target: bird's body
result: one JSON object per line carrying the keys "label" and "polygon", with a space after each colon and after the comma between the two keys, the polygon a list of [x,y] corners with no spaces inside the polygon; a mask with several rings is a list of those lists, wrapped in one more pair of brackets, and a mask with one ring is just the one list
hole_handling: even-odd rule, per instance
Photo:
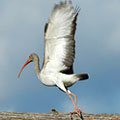
{"label": "bird's body", "polygon": [[[25,64],[21,69],[19,73],[19,77],[23,69],[28,63],[33,61],[34,63],[34,65],[35,71],[38,77],[43,84],[49,86],[56,86],[67,94],[73,103],[75,107],[73,112],[77,112],[80,116],[81,112],[80,109],[77,108],[77,99],[76,95],[75,95],[68,90],[68,87],[72,86],[74,84],[78,81],[81,80],[88,79],[88,74],[74,74],[73,71],[73,64],[75,56],[75,42],[74,38],[76,27],[76,20],[80,9],[78,8],[74,9],[71,1],[70,1],[61,2],[61,3],[57,5],[56,4],[50,16],[49,21],[46,25],[45,28],[45,32],[44,36],[45,40],[44,51],[44,60],[42,66],[40,70],[39,62],[39,58],[38,55],[34,53],[30,55],[28,60]],[[75,97],[75,101],[73,101],[72,97]]]}
{"label": "bird's body", "polygon": [[57,72],[54,70],[44,69],[46,70],[43,69],[38,77],[41,81],[42,83],[48,86],[54,86],[58,84],[59,84],[59,82],[63,83],[65,87],[69,87],[73,85],[77,80],[78,82],[78,78],[76,77],[72,74],[70,75],[58,72]]}

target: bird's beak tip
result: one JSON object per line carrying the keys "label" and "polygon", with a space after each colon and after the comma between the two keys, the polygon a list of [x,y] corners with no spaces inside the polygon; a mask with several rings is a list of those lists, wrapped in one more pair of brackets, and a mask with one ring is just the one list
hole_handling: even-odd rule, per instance
{"label": "bird's beak tip", "polygon": [[21,69],[18,75],[18,79],[19,79],[21,74]]}
{"label": "bird's beak tip", "polygon": [[18,80],[20,77],[20,75],[18,75]]}

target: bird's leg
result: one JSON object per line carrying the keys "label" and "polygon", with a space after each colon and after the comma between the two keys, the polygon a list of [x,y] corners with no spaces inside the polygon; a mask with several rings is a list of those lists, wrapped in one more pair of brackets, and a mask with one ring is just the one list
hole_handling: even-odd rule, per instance
{"label": "bird's leg", "polygon": [[83,119],[82,112],[77,106],[77,96],[75,94],[71,93],[70,93],[75,99],[75,104],[73,112],[70,113],[72,114],[77,113],[81,118],[82,119]]}
{"label": "bird's leg", "polygon": [[75,99],[75,107],[77,107],[77,96],[75,94],[71,93],[70,93]]}
{"label": "bird's leg", "polygon": [[74,101],[71,95],[71,92],[67,90],[66,89],[66,94],[67,94],[70,100],[71,100],[74,105],[74,107],[76,103]]}
{"label": "bird's leg", "polygon": [[[74,94],[67,90],[66,92],[70,99],[74,105],[74,109],[73,112],[70,113],[72,119],[72,114],[77,113],[79,117],[83,120],[82,112],[77,106],[77,96]],[[75,99],[75,102],[72,97],[72,95]]]}

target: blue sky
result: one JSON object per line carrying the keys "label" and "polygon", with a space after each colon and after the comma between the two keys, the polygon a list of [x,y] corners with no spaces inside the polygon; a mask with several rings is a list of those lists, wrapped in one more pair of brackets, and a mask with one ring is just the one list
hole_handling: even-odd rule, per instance
{"label": "blue sky", "polygon": [[[28,65],[23,71],[20,79],[16,78],[21,67],[25,62],[28,58],[29,54],[36,52],[40,58],[40,65],[42,65],[43,58],[44,44],[44,26],[47,21],[53,7],[55,3],[59,3],[59,0],[46,1],[44,0],[10,0],[1,0],[0,3],[0,111],[28,112],[50,112],[50,108],[54,108],[61,112],[68,112],[72,111],[73,107],[71,102],[65,93],[61,92],[58,88],[54,87],[47,87],[41,84],[36,75],[34,71],[33,64]],[[90,76],[89,80],[85,81],[78,82],[69,89],[78,96],[78,105],[82,110],[83,112],[92,113],[120,113],[120,6],[120,0],[108,0],[104,1],[98,0],[74,0],[73,3],[74,6],[79,5],[81,8],[81,10],[77,20],[77,29],[75,38],[76,40],[76,56],[74,65],[74,69],[75,73],[82,73],[87,72]]]}

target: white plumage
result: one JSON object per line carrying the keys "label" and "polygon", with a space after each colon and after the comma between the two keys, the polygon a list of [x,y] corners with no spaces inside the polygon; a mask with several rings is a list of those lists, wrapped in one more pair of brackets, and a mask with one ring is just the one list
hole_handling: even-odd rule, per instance
{"label": "white plumage", "polygon": [[[29,62],[33,61],[34,63],[35,71],[38,77],[42,83],[48,86],[56,86],[66,93],[74,104],[74,109],[72,113],[71,111],[71,116],[73,113],[77,113],[82,119],[82,113],[78,107],[77,109],[77,96],[68,90],[68,87],[72,86],[75,83],[80,80],[88,79],[88,74],[73,74],[73,64],[75,56],[75,42],[74,38],[76,27],[76,20],[80,9],[78,8],[74,9],[71,1],[67,1],[63,2],[59,3],[61,4],[55,5],[54,9],[53,9],[48,22],[45,27],[45,31],[44,38],[45,36],[44,59],[42,68],[40,71],[39,61],[39,57],[34,53],[30,55],[28,60],[27,61],[21,69],[19,73],[19,77],[23,69]],[[72,97],[75,97],[75,101],[74,101]]]}
{"label": "white plumage", "polygon": [[56,5],[51,13],[49,21],[46,27],[45,34],[45,46],[44,63],[41,71],[39,75],[38,75],[41,81],[45,84],[49,86],[56,85],[62,90],[65,92],[66,92],[66,88],[64,87],[68,87],[72,85],[77,81],[80,79],[73,74],[70,75],[66,74],[60,72],[62,71],[69,70],[73,63],[75,54],[75,42],[74,37],[76,22],[75,20],[78,14],[79,10],[79,9],[76,11],[75,12],[71,2],[65,2],[58,5]]}
{"label": "white plumage", "polygon": [[48,66],[54,68],[58,71],[59,71],[70,68],[70,67],[73,63],[74,59],[75,45],[74,36],[75,22],[74,20],[78,13],[78,11],[75,12],[72,6],[72,3],[70,2],[67,2],[63,3],[59,4],[61,5],[56,5],[53,10],[50,16],[49,22],[45,33],[45,58],[44,60],[46,65],[46,62]]}

